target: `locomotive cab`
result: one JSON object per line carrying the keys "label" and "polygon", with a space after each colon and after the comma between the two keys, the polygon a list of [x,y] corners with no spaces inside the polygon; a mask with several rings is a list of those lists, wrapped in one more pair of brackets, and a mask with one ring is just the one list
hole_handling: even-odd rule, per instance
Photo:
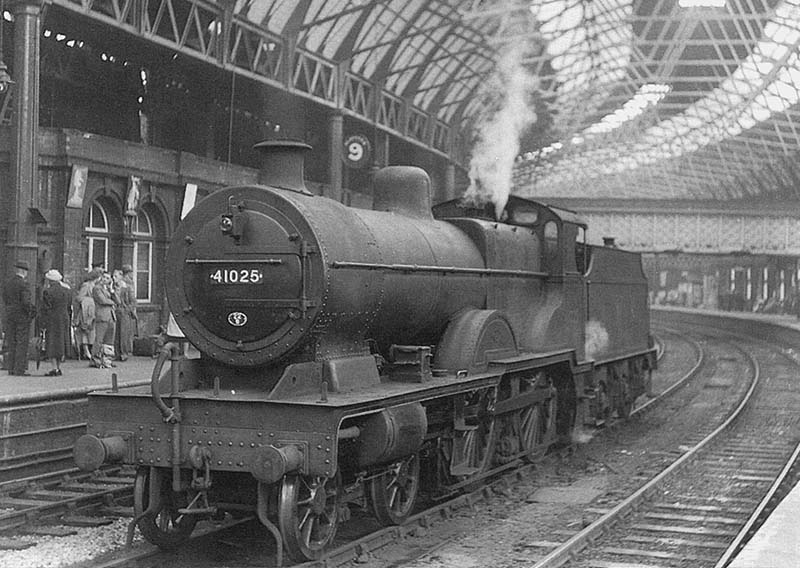
{"label": "locomotive cab", "polygon": [[[575,244],[583,242],[587,225],[575,212],[550,206],[545,204],[511,195],[508,199],[507,203],[499,218],[503,224],[526,228],[533,232],[541,244],[541,268],[551,276],[558,276],[566,272],[578,272],[583,273],[585,269],[583,261],[575,256],[579,249]],[[461,218],[469,218],[495,221],[497,217],[494,204],[490,202],[480,205],[469,203],[460,198],[438,204],[433,209],[434,218],[443,220]]]}

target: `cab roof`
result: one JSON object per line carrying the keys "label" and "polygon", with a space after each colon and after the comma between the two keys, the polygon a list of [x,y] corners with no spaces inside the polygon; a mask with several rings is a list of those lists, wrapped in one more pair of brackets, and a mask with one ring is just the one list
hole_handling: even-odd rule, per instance
{"label": "cab roof", "polygon": [[510,225],[527,226],[535,226],[553,220],[562,223],[570,223],[587,229],[587,224],[576,212],[565,209],[553,207],[547,204],[511,195],[499,220],[496,215],[494,203],[490,202],[479,204],[472,203],[462,198],[458,198],[435,205],[432,210],[435,219],[464,218],[472,218],[490,221],[499,221]]}

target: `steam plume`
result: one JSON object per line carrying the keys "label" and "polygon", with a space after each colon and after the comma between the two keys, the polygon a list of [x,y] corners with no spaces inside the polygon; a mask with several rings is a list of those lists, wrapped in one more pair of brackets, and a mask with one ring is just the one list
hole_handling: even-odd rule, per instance
{"label": "steam plume", "polygon": [[514,161],[519,152],[519,137],[525,129],[536,121],[536,115],[529,100],[530,96],[537,84],[537,79],[529,74],[522,64],[523,46],[514,46],[504,52],[498,61],[496,71],[487,84],[487,91],[496,98],[495,111],[477,124],[477,138],[470,164],[470,184],[463,198],[468,202],[480,204],[490,201],[494,203],[496,215],[499,219],[510,194]]}
{"label": "steam plume", "polygon": [[595,320],[589,320],[585,326],[585,353],[588,358],[595,358],[601,355],[607,351],[609,346],[609,335],[603,324],[599,321]]}

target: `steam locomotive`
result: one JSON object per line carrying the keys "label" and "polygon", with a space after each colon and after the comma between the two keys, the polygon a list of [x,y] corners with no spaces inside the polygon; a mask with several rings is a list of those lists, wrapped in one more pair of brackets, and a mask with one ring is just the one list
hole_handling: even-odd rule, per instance
{"label": "steam locomotive", "polygon": [[176,547],[189,536],[199,519],[253,511],[285,550],[298,562],[318,558],[331,546],[338,526],[355,506],[371,510],[382,525],[401,524],[412,512],[423,486],[435,499],[474,485],[501,469],[540,458],[552,445],[569,443],[576,429],[628,414],[635,399],[647,391],[656,360],[649,329],[646,281],[638,255],[611,247],[590,246],[585,240],[586,225],[573,213],[512,195],[499,219],[491,204],[476,206],[456,200],[431,207],[430,179],[420,168],[392,166],[375,173],[373,210],[358,209],[309,193],[303,182],[303,152],[310,147],[298,142],[263,142],[266,184],[226,188],[207,196],[187,215],[172,238],[166,259],[174,272],[167,285],[168,304],[187,340],[200,352],[199,358],[187,358],[183,339],[167,344],[156,361],[150,385],[91,393],[87,433],[75,443],[75,461],[82,470],[93,470],[105,463],[121,462],[137,466],[134,493],[136,523],[147,540],[166,549]]}

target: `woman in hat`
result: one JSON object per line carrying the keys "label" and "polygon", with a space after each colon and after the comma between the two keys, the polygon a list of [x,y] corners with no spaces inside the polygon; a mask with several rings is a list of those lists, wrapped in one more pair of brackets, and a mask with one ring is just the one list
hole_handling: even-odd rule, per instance
{"label": "woman in hat", "polygon": [[76,331],[76,340],[80,346],[80,353],[79,358],[92,361],[91,348],[95,341],[94,323],[95,317],[95,306],[92,292],[95,284],[102,274],[99,270],[92,270],[85,276],[83,281],[76,296],[73,312],[73,325]]}
{"label": "woman in hat", "polygon": [[62,285],[62,276],[58,270],[52,269],[45,273],[46,287],[43,292],[42,299],[42,323],[45,330],[46,356],[52,363],[52,369],[45,375],[50,376],[61,376],[60,362],[65,356],[65,347],[69,337],[71,298],[70,289]]}

